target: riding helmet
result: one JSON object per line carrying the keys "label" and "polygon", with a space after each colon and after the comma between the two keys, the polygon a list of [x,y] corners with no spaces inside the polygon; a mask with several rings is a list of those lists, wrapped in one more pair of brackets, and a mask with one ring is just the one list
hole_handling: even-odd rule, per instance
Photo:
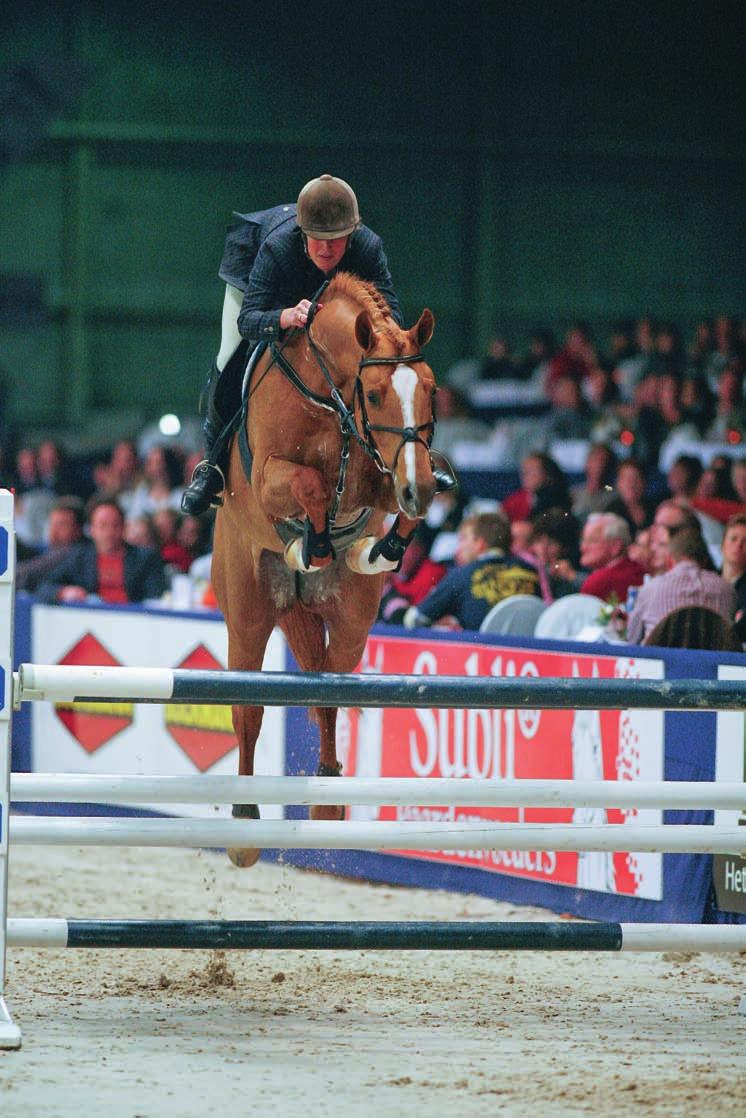
{"label": "riding helmet", "polygon": [[306,235],[319,240],[330,240],[351,234],[360,223],[357,199],[351,187],[343,180],[327,174],[323,174],[307,183],[300,192],[297,204],[297,223]]}

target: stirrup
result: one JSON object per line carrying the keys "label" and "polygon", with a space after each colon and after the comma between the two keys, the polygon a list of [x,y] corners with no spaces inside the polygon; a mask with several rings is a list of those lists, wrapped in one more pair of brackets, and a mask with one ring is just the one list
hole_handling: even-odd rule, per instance
{"label": "stirrup", "polygon": [[436,493],[452,492],[459,489],[459,482],[451,465],[446,456],[436,451],[430,451],[431,466],[436,482]]}
{"label": "stirrup", "polygon": [[[222,492],[226,487],[226,479],[223,471],[218,464],[207,459],[202,459],[194,468],[190,484],[185,491],[182,498],[182,508],[188,495],[205,498],[211,508],[220,508],[223,504]],[[221,484],[217,485],[217,479],[213,476],[213,472],[219,476]],[[199,483],[204,479],[203,485]]]}

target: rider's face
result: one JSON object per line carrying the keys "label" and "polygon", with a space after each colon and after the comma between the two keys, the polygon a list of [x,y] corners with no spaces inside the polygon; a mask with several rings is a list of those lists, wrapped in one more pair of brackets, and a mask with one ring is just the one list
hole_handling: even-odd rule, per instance
{"label": "rider's face", "polygon": [[307,236],[307,248],[308,256],[318,269],[326,274],[332,271],[340,262],[346,250],[348,241],[348,236],[324,240],[320,240]]}

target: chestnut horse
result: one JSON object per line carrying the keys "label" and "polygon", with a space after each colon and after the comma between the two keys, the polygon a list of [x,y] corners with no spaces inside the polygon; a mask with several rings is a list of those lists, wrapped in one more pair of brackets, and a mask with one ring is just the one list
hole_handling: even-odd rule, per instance
{"label": "chestnut horse", "polygon": [[[267,641],[275,625],[280,626],[302,671],[350,672],[357,666],[380,603],[384,572],[396,568],[418,522],[429,508],[436,486],[429,449],[433,428],[434,375],[420,352],[432,335],[435,320],[427,308],[409,331],[398,327],[378,290],[348,274],[337,274],[326,287],[306,326],[264,353],[253,370],[245,431],[252,460],[249,482],[237,438],[231,452],[224,503],[217,513],[212,570],[213,587],[228,628],[228,665],[231,670],[260,671]],[[251,775],[263,708],[235,705],[232,714],[239,747],[239,774]],[[337,709],[319,708],[313,712],[320,728],[319,775],[339,775],[335,738]],[[228,852],[236,865],[252,865],[259,856],[259,850],[233,850]],[[343,807],[312,807],[313,818],[342,819]],[[234,805],[233,815],[258,818],[256,805]],[[397,513],[393,524],[384,535],[384,517]]]}

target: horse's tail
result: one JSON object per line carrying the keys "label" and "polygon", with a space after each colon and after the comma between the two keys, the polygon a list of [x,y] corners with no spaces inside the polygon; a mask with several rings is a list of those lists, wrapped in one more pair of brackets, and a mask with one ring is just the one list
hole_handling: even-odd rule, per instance
{"label": "horse's tail", "polygon": [[307,609],[300,601],[296,601],[290,610],[277,620],[302,671],[320,671],[325,658],[326,648],[325,626],[321,617]]}

